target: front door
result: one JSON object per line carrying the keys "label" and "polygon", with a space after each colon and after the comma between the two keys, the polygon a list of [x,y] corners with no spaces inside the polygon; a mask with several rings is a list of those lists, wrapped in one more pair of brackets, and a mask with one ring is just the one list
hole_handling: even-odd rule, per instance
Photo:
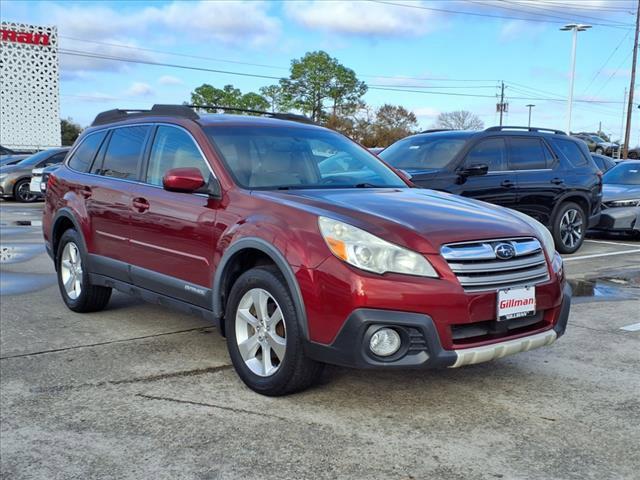
{"label": "front door", "polygon": [[506,141],[503,137],[484,138],[471,147],[465,156],[460,170],[476,165],[483,164],[488,166],[488,173],[484,175],[470,176],[459,175],[459,189],[456,193],[479,200],[511,208],[515,205],[516,200],[517,182],[516,173],[508,170]]}
{"label": "front door", "polygon": [[211,199],[205,194],[172,192],[163,189],[162,180],[165,173],[172,168],[197,167],[205,180],[213,174],[197,143],[187,131],[178,126],[160,125],[156,129],[142,181],[136,188],[135,194],[131,199],[131,227],[129,232],[132,256],[132,275],[134,283],[144,288],[206,308],[211,309],[211,294],[213,275],[213,256],[216,244],[215,221],[219,200]]}

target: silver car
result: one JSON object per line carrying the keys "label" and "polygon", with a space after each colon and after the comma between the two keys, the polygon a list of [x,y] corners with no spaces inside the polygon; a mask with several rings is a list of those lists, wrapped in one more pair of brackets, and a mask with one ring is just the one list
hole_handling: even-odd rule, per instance
{"label": "silver car", "polygon": [[24,159],[13,165],[7,165],[0,168],[0,197],[7,198],[12,198],[20,202],[32,202],[41,197],[41,195],[32,193],[30,189],[30,180],[33,169],[61,163],[64,159],[69,149],[69,147],[63,148],[55,148],[39,152]]}

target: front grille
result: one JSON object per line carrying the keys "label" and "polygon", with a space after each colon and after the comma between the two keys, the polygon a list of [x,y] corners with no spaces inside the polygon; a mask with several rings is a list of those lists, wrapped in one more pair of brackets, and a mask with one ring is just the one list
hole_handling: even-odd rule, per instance
{"label": "front grille", "polygon": [[465,324],[461,324],[451,325],[451,336],[454,344],[459,344],[470,343],[512,335],[538,328],[544,326],[544,312],[538,310],[535,314],[520,318],[507,321],[498,321],[494,320]]}
{"label": "front grille", "polygon": [[[519,238],[515,239],[501,239],[451,244],[446,245],[441,248],[441,253],[458,279],[465,291],[473,292],[482,291],[495,291],[500,289],[534,285],[549,280],[549,274],[543,249],[539,241],[534,238]],[[498,258],[495,252],[497,246],[504,243],[509,244],[515,249],[515,257],[505,260]]]}

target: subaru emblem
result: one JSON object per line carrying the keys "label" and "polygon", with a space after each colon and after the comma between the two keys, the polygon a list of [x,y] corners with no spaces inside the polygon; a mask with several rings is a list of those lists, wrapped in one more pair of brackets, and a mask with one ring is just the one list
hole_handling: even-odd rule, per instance
{"label": "subaru emblem", "polygon": [[497,258],[503,260],[507,260],[512,258],[516,256],[516,251],[513,245],[508,243],[500,243],[494,248],[494,252]]}

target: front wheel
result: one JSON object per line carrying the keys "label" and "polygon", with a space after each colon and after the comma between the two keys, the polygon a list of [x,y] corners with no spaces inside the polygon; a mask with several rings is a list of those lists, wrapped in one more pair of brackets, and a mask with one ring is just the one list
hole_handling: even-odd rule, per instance
{"label": "front wheel", "polygon": [[303,334],[301,330],[291,294],[282,276],[276,268],[268,267],[258,267],[247,271],[240,276],[232,287],[226,307],[225,322],[228,349],[233,364],[239,376],[248,387],[260,394],[272,396],[284,395],[305,389],[314,383],[321,373],[323,365],[306,357],[303,350]]}
{"label": "front wheel", "polygon": [[580,247],[584,240],[586,228],[586,216],[582,208],[578,205],[572,202],[562,204],[555,217],[553,224],[552,231],[557,251],[561,253],[568,254],[576,252]]}

